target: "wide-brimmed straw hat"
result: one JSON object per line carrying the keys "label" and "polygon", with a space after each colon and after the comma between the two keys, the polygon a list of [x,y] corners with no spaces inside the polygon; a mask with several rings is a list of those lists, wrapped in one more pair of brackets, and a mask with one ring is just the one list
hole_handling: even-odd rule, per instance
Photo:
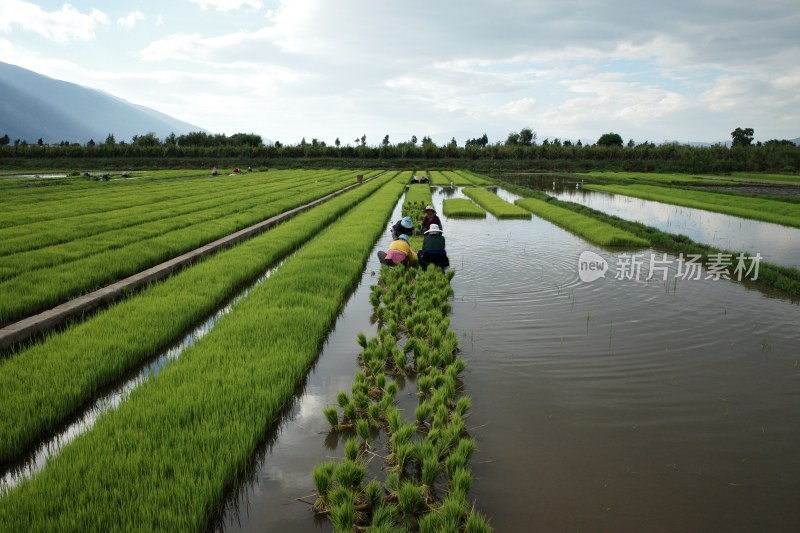
{"label": "wide-brimmed straw hat", "polygon": [[433,205],[427,205],[424,210],[426,211],[430,210],[436,213],[436,211]]}
{"label": "wide-brimmed straw hat", "polygon": [[404,227],[410,229],[414,227],[413,221],[411,217],[409,216],[405,216],[407,217],[402,218],[400,225]]}
{"label": "wide-brimmed straw hat", "polygon": [[433,233],[437,233],[441,234],[442,232],[441,228],[436,224],[431,224],[428,230],[423,233],[426,234]]}

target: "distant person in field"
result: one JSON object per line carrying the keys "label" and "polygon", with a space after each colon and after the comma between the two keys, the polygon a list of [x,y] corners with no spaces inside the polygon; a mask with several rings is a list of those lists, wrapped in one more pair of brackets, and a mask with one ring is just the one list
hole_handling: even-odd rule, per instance
{"label": "distant person in field", "polygon": [[425,215],[422,221],[421,228],[421,232],[425,235],[432,224],[436,224],[441,231],[442,227],[443,227],[441,221],[437,215],[436,211],[432,205],[427,205],[425,208]]}
{"label": "distant person in field", "polygon": [[401,264],[407,267],[417,262],[417,255],[408,243],[409,236],[406,234],[400,234],[397,238],[391,242],[386,252],[380,250],[377,254],[380,261],[384,264],[390,266],[394,266]]}
{"label": "distant person in field", "polygon": [[413,236],[414,230],[414,224],[412,219],[410,216],[406,216],[397,222],[392,226],[392,238],[397,239],[399,235],[404,234],[409,236]]}
{"label": "distant person in field", "polygon": [[218,175],[218,171],[216,166],[212,167],[211,175],[213,176],[217,176]]}
{"label": "distant person in field", "polygon": [[431,264],[438,266],[444,269],[449,266],[449,259],[447,255],[443,233],[440,227],[436,224],[431,224],[429,228],[425,233],[422,248],[418,255],[419,264],[423,269],[427,269],[428,265]]}

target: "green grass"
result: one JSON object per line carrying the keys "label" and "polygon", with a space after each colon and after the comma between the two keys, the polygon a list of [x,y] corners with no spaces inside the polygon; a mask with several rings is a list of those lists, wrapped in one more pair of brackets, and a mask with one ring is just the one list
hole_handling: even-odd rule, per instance
{"label": "green grass", "polygon": [[95,392],[172,342],[174,338],[208,315],[238,289],[305,242],[393,177],[388,175],[365,184],[243,243],[217,254],[158,283],[153,284],[136,296],[120,302],[83,323],[48,337],[0,362],[0,462],[13,459],[51,428],[83,406]]}
{"label": "green grass", "polygon": [[[286,405],[309,370],[348,293],[363,272],[364,263],[401,192],[402,185],[387,184],[365,202],[360,203],[308,243],[266,282],[259,286],[212,330],[175,362],[162,369],[157,378],[134,390],[118,409],[100,417],[93,430],[76,439],[37,476],[21,484],[0,499],[0,515],[8,531],[122,531],[141,530],[198,531],[207,529],[209,518],[219,510],[227,490],[243,478],[255,450]],[[357,234],[346,229],[359,226]]]}
{"label": "green grass", "polygon": [[580,236],[590,242],[604,246],[638,246],[645,247],[650,245],[649,241],[636,236],[631,233],[584,215],[551,204],[551,203],[533,198],[520,198],[515,203],[542,218],[558,225]]}
{"label": "green grass", "polygon": [[486,211],[468,199],[454,198],[456,199],[443,199],[443,214],[448,217],[463,218],[486,218]]}
{"label": "green grass", "polygon": [[794,227],[800,227],[800,204],[769,199],[765,199],[709,192],[642,185],[585,185],[586,189],[629,196],[705,210],[751,219],[764,221]]}
{"label": "green grass", "polygon": [[485,189],[479,188],[464,188],[463,193],[491,213],[496,217],[502,219],[514,218],[517,219],[531,219],[531,213],[521,207],[511,204],[500,198],[495,194]]}

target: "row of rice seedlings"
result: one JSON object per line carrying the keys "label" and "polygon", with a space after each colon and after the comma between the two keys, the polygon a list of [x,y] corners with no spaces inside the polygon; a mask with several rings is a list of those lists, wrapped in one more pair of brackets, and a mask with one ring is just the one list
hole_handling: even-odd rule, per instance
{"label": "row of rice seedlings", "polygon": [[459,218],[486,218],[486,211],[475,203],[468,199],[460,198],[443,199],[443,212],[445,216]]}
{"label": "row of rice seedlings", "polygon": [[[407,187],[402,208],[402,212],[403,216],[411,216],[418,234],[425,214],[424,208],[428,205],[432,204],[432,195],[430,187],[426,184],[417,184]],[[410,242],[411,246],[416,250],[422,245],[422,238],[412,238]]]}
{"label": "row of rice seedlings", "polygon": [[[163,219],[177,219],[182,215],[222,209],[216,216],[244,210],[255,198],[260,202],[273,200],[282,196],[282,191],[293,190],[318,180],[313,174],[287,179],[262,179],[236,180],[226,184],[226,188],[198,189],[191,182],[174,183],[170,188],[174,190],[168,199],[161,200],[156,198],[148,191],[141,192],[135,189],[128,188],[128,194],[121,198],[129,203],[98,211],[96,206],[90,204],[94,199],[85,199],[75,202],[91,212],[83,213],[74,207],[61,216],[51,212],[47,218],[29,223],[20,223],[0,229],[0,256],[40,249],[93,236],[102,239],[104,234],[113,230],[115,238],[122,232],[134,229],[138,232],[140,226]],[[348,181],[349,175],[340,172],[336,181],[343,184]],[[96,240],[95,246],[106,244],[102,240]],[[102,202],[106,198],[101,198],[94,201]],[[59,248],[50,248],[52,253]],[[10,216],[4,213],[3,218]],[[162,232],[169,228],[161,228]]]}
{"label": "row of rice seedlings", "polygon": [[[17,486],[0,499],[0,513],[5,528],[12,531],[103,531],[140,530],[199,531],[207,529],[209,519],[223,504],[225,491],[244,477],[253,454],[307,374],[348,293],[360,277],[366,260],[404,186],[390,183],[347,212],[294,255],[268,281],[259,286],[211,331],[175,362],[162,369],[158,376],[134,391],[119,409],[99,418],[93,430],[76,439],[37,476]],[[358,478],[357,467],[338,474],[339,482],[352,486]],[[359,226],[359,232],[347,231]]]}
{"label": "row of rice seedlings", "polygon": [[[378,284],[371,288],[370,298],[378,324],[377,334],[369,339],[361,332],[356,339],[362,349],[358,359],[362,369],[356,372],[350,395],[340,390],[336,404],[327,406],[322,410],[333,432],[353,427],[356,435],[345,440],[343,462],[325,462],[316,466],[312,475],[317,494],[312,510],[328,517],[336,531],[370,530],[381,531],[418,530],[424,532],[457,531],[491,531],[488,521],[468,503],[467,496],[474,479],[468,464],[476,446],[463,420],[471,407],[470,396],[459,395],[463,387],[458,377],[467,365],[458,356],[457,338],[449,323],[452,270],[430,269],[426,271],[383,267]],[[418,403],[410,420],[405,420],[396,405],[397,380],[406,377],[416,379]],[[376,457],[382,457],[384,464],[378,476],[368,480],[369,463]],[[380,441],[376,432],[386,434],[384,449],[372,445]]]}
{"label": "row of rice seedlings", "polygon": [[310,183],[298,194],[283,197],[266,205],[255,205],[241,212],[233,212],[222,218],[208,220],[163,233],[145,240],[141,240],[67,263],[55,265],[50,268],[25,272],[11,279],[0,282],[0,324],[5,324],[54,306],[80,294],[133,274],[252,224],[308,202],[341,188],[341,183],[320,187],[316,184]]}
{"label": "row of rice seedlings", "polygon": [[467,179],[472,183],[478,185],[490,185],[495,183],[494,180],[471,171],[467,170],[458,170],[452,172],[463,177]]}
{"label": "row of rice seedlings", "polygon": [[107,213],[150,205],[155,205],[183,198],[202,197],[207,198],[264,183],[274,183],[284,180],[301,180],[320,171],[293,171],[244,174],[212,180],[206,174],[188,179],[163,181],[159,180],[123,180],[109,183],[85,182],[80,187],[40,187],[28,189],[27,194],[21,195],[4,194],[0,201],[0,206],[4,215],[0,222],[0,234],[6,239],[9,235],[4,234],[9,228],[68,218],[78,219],[89,215]]}
{"label": "row of rice seedlings", "polygon": [[483,188],[470,187],[462,189],[465,195],[473,200],[479,205],[484,208],[498,218],[503,219],[513,218],[524,219],[531,219],[531,213],[523,208],[512,204],[502,199],[495,194]]}
{"label": "row of rice seedlings", "polygon": [[260,235],[211,257],[145,289],[134,297],[121,301],[84,322],[64,331],[48,335],[44,340],[19,351],[0,363],[0,463],[16,458],[52,428],[81,408],[100,389],[171,343],[176,337],[209,314],[242,286],[315,235],[349,209],[392,179],[390,174],[351,190]]}
{"label": "row of rice seedlings", "polygon": [[726,214],[739,217],[758,220],[795,227],[800,227],[800,204],[796,203],[764,198],[758,198],[720,193],[716,193],[700,190],[637,184],[631,185],[599,185],[591,184],[584,187],[589,190],[618,194],[644,199]]}
{"label": "row of rice seedlings", "polygon": [[645,247],[649,246],[650,242],[629,232],[595,219],[535,198],[520,198],[514,203],[538,216],[562,227],[580,236],[590,242],[605,246],[638,246]]}
{"label": "row of rice seedlings", "polygon": [[[251,189],[245,192],[201,202],[187,202],[185,206],[153,212],[152,216],[147,214],[139,218],[122,218],[119,223],[125,224],[107,231],[83,235],[78,227],[73,234],[69,229],[60,237],[67,238],[64,242],[46,245],[0,257],[0,282],[21,274],[55,266],[64,267],[67,263],[91,256],[113,251],[135,243],[156,238],[170,232],[181,231],[188,227],[210,222],[216,224],[215,232],[221,231],[224,226],[237,229],[280,213],[284,206],[296,203],[309,195],[309,190],[314,190],[313,196],[322,193],[313,182],[295,183],[289,188],[284,184],[272,185],[259,191]],[[340,183],[330,185],[331,191],[344,186],[346,182],[343,178]],[[72,226],[72,219],[55,225]],[[209,239],[218,235],[210,234]]]}
{"label": "row of rice seedlings", "polygon": [[245,186],[274,179],[269,174],[257,175],[245,175],[227,180],[217,180],[193,178],[169,182],[134,180],[99,184],[95,182],[84,181],[81,186],[36,187],[29,190],[27,194],[18,196],[4,195],[0,201],[0,205],[10,218],[0,220],[0,231],[6,237],[5,233],[11,227],[23,226],[66,218],[77,218],[122,209],[139,207],[193,196],[197,194],[212,196],[231,187],[230,181],[234,180],[238,184]]}
{"label": "row of rice seedlings", "polygon": [[447,187],[452,186],[464,186],[475,185],[472,181],[465,177],[453,171],[434,171],[432,178],[432,184]]}

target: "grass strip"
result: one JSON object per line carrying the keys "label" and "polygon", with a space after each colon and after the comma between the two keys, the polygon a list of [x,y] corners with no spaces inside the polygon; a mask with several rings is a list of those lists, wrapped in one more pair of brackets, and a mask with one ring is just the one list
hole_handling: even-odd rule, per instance
{"label": "grass strip", "polygon": [[462,189],[465,195],[499,219],[531,219],[531,213],[523,208],[512,204],[500,198],[495,194],[483,188],[469,187]]}
{"label": "grass strip", "polygon": [[794,227],[800,227],[800,204],[768,199],[755,198],[747,196],[724,194],[703,191],[680,189],[643,185],[598,185],[588,184],[583,187],[589,190],[625,195],[638,198],[705,210],[751,219],[764,221]]}
{"label": "grass strip", "polygon": [[443,214],[448,217],[461,218],[486,218],[486,211],[469,199],[457,198],[451,199],[443,199]]}
{"label": "grass strip", "polygon": [[[152,380],[133,391],[123,405],[99,419],[93,430],[76,439],[36,477],[22,483],[0,500],[0,516],[9,531],[125,531],[136,530],[203,531],[222,504],[226,490],[245,477],[253,452],[274,424],[310,368],[349,291],[362,275],[365,261],[404,187],[390,183],[348,212],[302,248],[268,280],[254,290],[206,336]],[[359,226],[359,232],[347,231]]]}
{"label": "grass strip", "polygon": [[[701,257],[699,262],[706,263],[711,255],[715,255],[720,253],[735,256],[734,252],[695,242],[688,237],[664,232],[641,223],[629,221],[582,205],[549,197],[546,193],[508,183],[503,187],[521,196],[535,198],[606,223],[629,232],[643,239],[648,240],[653,248],[683,255],[695,254]],[[793,298],[800,297],[800,269],[783,266],[761,261],[758,280],[742,281],[746,286],[761,289],[768,287],[774,288]],[[727,271],[728,275],[733,275],[734,264]]]}
{"label": "grass strip", "polygon": [[526,209],[536,215],[576,234],[590,242],[604,246],[624,246],[647,247],[651,244],[648,240],[638,237],[631,233],[595,219],[555,205],[549,202],[532,198],[522,198],[517,200],[515,204]]}
{"label": "grass strip", "polygon": [[59,423],[76,412],[92,398],[98,390],[112,382],[170,344],[179,335],[210,314],[241,287],[253,280],[271,265],[288,254],[392,178],[388,175],[369,182],[296,217],[260,235],[222,252],[149,287],[134,297],[117,303],[86,321],[62,332],[50,334],[42,341],[28,347],[0,362],[0,463],[15,458]]}
{"label": "grass strip", "polygon": [[191,225],[144,240],[138,241],[97,254],[81,258],[67,263],[23,273],[10,279],[0,282],[0,324],[7,324],[35,313],[52,307],[80,294],[85,293],[140,271],[252,224],[316,199],[340,188],[344,183],[335,183],[320,187],[310,184],[296,194],[286,196],[268,204],[254,206],[250,209],[219,219],[213,219]]}
{"label": "grass strip", "polygon": [[[336,405],[326,406],[323,411],[331,426],[331,432],[341,433],[345,458],[340,462],[320,463],[311,474],[318,494],[312,508],[318,513],[326,515],[336,531],[489,531],[491,527],[466,499],[474,479],[468,464],[477,442],[469,436],[464,420],[472,406],[471,398],[462,394],[463,385],[457,379],[467,366],[458,356],[457,338],[449,323],[452,270],[382,267],[379,283],[371,288],[370,297],[378,324],[377,334],[369,339],[362,332],[357,337],[362,350],[358,356],[361,369],[356,372],[350,394],[340,390]],[[399,380],[416,384],[416,407],[403,412],[398,407]],[[370,461],[383,457],[383,466],[369,469]],[[367,473],[373,474],[373,479],[367,483]]]}
{"label": "grass strip", "polygon": [[472,183],[476,185],[490,185],[494,183],[494,181],[486,177],[471,171],[461,169],[453,172],[458,175],[459,175],[468,180]]}

